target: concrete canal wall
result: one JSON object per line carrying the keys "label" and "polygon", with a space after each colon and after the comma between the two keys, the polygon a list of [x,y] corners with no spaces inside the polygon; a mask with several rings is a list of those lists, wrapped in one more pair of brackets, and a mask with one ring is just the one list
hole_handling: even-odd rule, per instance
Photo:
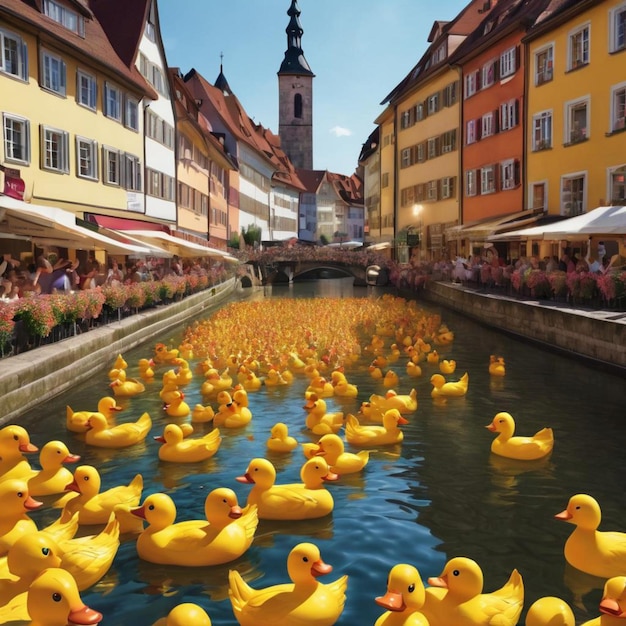
{"label": "concrete canal wall", "polygon": [[92,376],[94,372],[111,364],[118,353],[123,353],[182,324],[208,308],[228,300],[238,284],[234,278],[211,289],[190,296],[181,301],[147,310],[113,323],[90,330],[83,334],[7,358],[0,360],[0,425],[9,421],[17,421],[22,413]]}
{"label": "concrete canal wall", "polygon": [[458,312],[481,323],[573,356],[585,358],[610,371],[626,376],[626,313],[581,309],[548,301],[536,300],[523,301],[505,297],[499,294],[479,293],[455,283],[431,282],[422,293],[427,300]]}

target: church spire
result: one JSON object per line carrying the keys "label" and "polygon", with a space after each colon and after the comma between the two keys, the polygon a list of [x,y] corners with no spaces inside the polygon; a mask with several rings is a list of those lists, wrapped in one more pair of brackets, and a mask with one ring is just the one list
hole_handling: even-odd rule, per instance
{"label": "church spire", "polygon": [[299,19],[301,12],[298,7],[297,0],[292,0],[291,5],[287,13],[290,17],[290,22],[286,29],[288,45],[285,55],[278,74],[303,75],[314,76],[305,58],[301,45],[301,39],[303,32]]}
{"label": "church spire", "polygon": [[225,95],[234,95],[223,73],[223,63],[222,65],[223,57],[223,53],[220,53],[220,72],[214,84],[214,86],[218,89]]}

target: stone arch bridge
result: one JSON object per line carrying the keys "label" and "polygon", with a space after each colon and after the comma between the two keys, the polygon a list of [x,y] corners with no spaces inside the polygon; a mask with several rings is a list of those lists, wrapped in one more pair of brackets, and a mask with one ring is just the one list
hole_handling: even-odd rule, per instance
{"label": "stone arch bridge", "polygon": [[326,260],[272,260],[271,262],[249,261],[248,264],[254,266],[254,272],[259,278],[263,285],[276,284],[290,284],[295,279],[309,274],[313,276],[324,277],[324,273],[333,274],[342,274],[348,277],[354,277],[354,285],[361,286],[367,285],[367,268],[361,264]]}

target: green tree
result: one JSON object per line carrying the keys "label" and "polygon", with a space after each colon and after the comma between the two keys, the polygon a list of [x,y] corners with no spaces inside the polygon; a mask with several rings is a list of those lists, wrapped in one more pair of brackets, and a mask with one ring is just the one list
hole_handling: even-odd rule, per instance
{"label": "green tree", "polygon": [[323,245],[327,245],[329,242],[328,238],[325,234],[321,234],[320,237],[320,243]]}
{"label": "green tree", "polygon": [[262,232],[261,228],[251,223],[246,229],[242,229],[242,236],[244,240],[246,245],[253,247],[255,242],[261,243],[261,236]]}
{"label": "green tree", "polygon": [[239,249],[240,247],[240,238],[239,233],[235,232],[233,232],[228,242],[228,247],[232,248],[233,249]]}

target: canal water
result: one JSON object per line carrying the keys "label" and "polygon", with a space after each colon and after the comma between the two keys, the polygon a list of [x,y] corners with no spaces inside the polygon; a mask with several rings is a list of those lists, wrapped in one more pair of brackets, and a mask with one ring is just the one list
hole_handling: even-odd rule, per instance
{"label": "canal water", "polygon": [[[325,583],[348,573],[347,601],[338,625],[372,624],[382,612],[373,599],[385,592],[388,571],[396,562],[415,564],[424,580],[440,574],[448,558],[466,555],[482,565],[486,592],[501,587],[515,567],[523,576],[526,594],[524,614],[532,602],[543,595],[557,595],[573,606],[578,624],[597,615],[603,581],[580,573],[565,564],[562,548],[573,527],[554,519],[574,493],[589,493],[599,501],[603,513],[601,529],[626,531],[624,491],[626,426],[624,380],[482,326],[451,312],[424,305],[440,315],[456,336],[452,345],[438,348],[442,358],[457,360],[457,376],[470,372],[468,395],[440,405],[431,400],[429,379],[437,366],[422,363],[423,377],[409,380],[402,361],[393,368],[400,374],[400,394],[416,387],[420,404],[404,428],[403,444],[374,452],[363,473],[346,476],[330,486],[336,503],[332,514],[319,520],[291,522],[260,522],[252,547],[239,559],[224,566],[201,568],[164,567],[143,562],[137,557],[134,536],[125,536],[111,570],[99,584],[81,594],[85,603],[104,614],[103,624],[114,626],[149,626],[180,602],[197,602],[207,610],[215,626],[236,624],[228,597],[227,570],[236,569],[256,588],[287,582],[286,557],[293,546],[302,541],[314,541],[334,571],[320,580]],[[144,496],[163,490],[172,496],[178,508],[178,520],[202,518],[206,493],[219,486],[231,487],[244,504],[251,487],[236,481],[252,458],[266,455],[265,442],[272,424],[283,420],[300,443],[312,440],[304,431],[303,397],[308,380],[298,377],[291,386],[272,390],[265,388],[249,394],[253,420],[243,431],[222,429],[223,441],[218,453],[207,462],[182,466],[158,462],[158,443],[153,440],[166,423],[158,393],[165,368],[161,367],[146,393],[126,401],[117,422],[134,420],[146,410],[155,422],[146,443],[122,450],[104,450],[87,447],[80,436],[65,430],[66,404],[76,410],[95,409],[99,397],[109,394],[107,370],[94,370],[89,381],[54,399],[42,398],[41,406],[20,418],[36,446],[60,438],[86,463],[100,468],[103,489],[127,483],[139,472],[145,481]],[[499,411],[508,411],[517,421],[516,435],[530,435],[547,425],[555,431],[555,446],[551,457],[539,462],[515,462],[490,455],[491,434],[485,427]],[[383,292],[374,287],[353,287],[350,278],[309,282],[245,292],[236,297],[250,299],[279,298],[380,297]],[[328,399],[328,411],[357,412],[360,402],[385,389],[367,372],[367,357],[345,373],[360,391],[357,400]],[[278,469],[278,482],[297,482],[304,457],[300,449],[286,456],[268,455]],[[128,375],[136,375],[138,359],[152,356],[156,341],[178,346],[183,328],[122,354],[129,364]],[[487,370],[491,353],[506,359],[506,377],[494,379]],[[199,375],[184,389],[189,405],[201,402]],[[39,524],[52,520],[59,512],[49,509],[33,514]],[[211,430],[211,424],[196,426],[196,435]]]}

